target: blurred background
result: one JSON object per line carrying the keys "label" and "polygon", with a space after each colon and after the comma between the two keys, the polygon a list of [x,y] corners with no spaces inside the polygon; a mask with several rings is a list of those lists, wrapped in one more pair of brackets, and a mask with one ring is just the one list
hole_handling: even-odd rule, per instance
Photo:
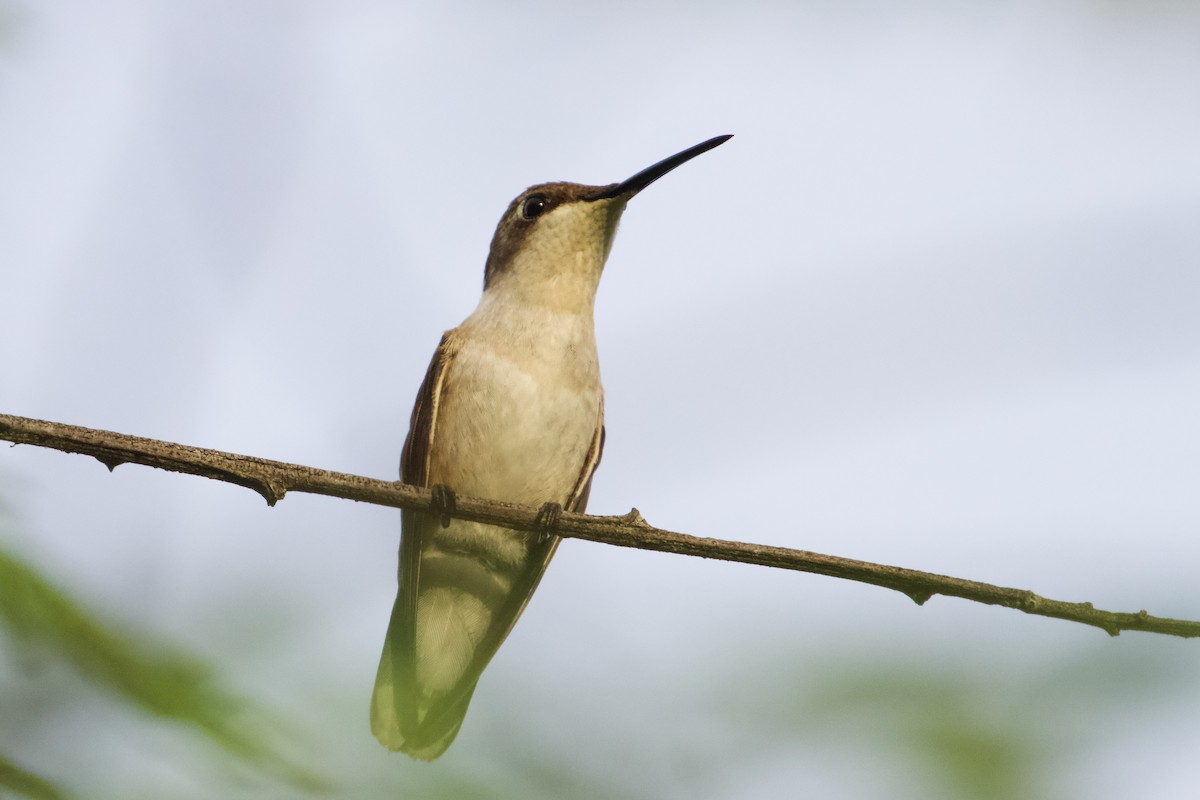
{"label": "blurred background", "polygon": [[[636,505],[654,525],[690,533],[797,547],[1014,586],[1107,609],[1200,619],[1200,82],[1200,4],[1186,2],[602,3],[37,2],[0,1],[0,411],[393,479],[413,397],[439,336],[475,307],[492,229],[511,196],[541,180],[611,183],[713,134],[737,137],[662,180],[629,205],[599,294],[596,323],[607,392],[608,443],[589,508],[619,514]],[[384,752],[369,734],[366,709],[395,588],[397,511],[296,494],[272,510],[246,489],[129,465],[110,473],[92,459],[21,446],[0,449],[0,542],[7,637],[0,639],[0,780],[30,796],[228,798],[343,796],[691,798],[1176,798],[1193,794],[1200,739],[1200,643],[1134,633],[1111,639],[1094,629],[939,597],[920,608],[898,593],[827,578],[566,541],[522,620],[483,678],[457,743],[431,766]]]}

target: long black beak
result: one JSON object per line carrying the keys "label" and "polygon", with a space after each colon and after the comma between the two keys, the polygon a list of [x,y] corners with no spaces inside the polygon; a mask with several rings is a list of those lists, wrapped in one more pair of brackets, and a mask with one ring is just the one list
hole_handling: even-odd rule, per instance
{"label": "long black beak", "polygon": [[715,137],[691,147],[665,159],[641,171],[624,181],[605,188],[595,199],[604,199],[625,195],[631,197],[655,181],[689,160],[718,146],[731,138],[732,134]]}

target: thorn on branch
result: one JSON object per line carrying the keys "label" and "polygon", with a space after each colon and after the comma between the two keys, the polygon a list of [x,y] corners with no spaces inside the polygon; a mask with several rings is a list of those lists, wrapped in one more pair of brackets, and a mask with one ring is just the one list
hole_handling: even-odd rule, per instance
{"label": "thorn on branch", "polygon": [[95,458],[101,463],[106,466],[110,473],[114,471],[116,467],[124,463],[127,463],[127,460],[122,458],[116,457],[96,455]]}
{"label": "thorn on branch", "polygon": [[922,606],[933,596],[934,592],[927,590],[902,590],[904,594],[905,594],[919,606]]}
{"label": "thorn on branch", "polygon": [[265,500],[269,507],[274,507],[278,501],[282,499],[287,493],[287,487],[281,483],[276,481],[266,480],[267,481],[256,482],[253,487]]}
{"label": "thorn on branch", "polygon": [[625,523],[631,525],[648,527],[650,525],[635,506],[629,512],[620,518]]}

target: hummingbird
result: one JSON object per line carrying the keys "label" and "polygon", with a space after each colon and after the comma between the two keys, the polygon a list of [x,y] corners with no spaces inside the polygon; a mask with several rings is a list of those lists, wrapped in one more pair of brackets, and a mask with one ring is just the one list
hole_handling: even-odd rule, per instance
{"label": "hummingbird", "polygon": [[[419,389],[401,459],[401,482],[432,489],[431,512],[402,511],[397,594],[387,631],[371,703],[371,730],[383,746],[426,761],[439,757],[456,738],[478,680],[527,605],[560,541],[553,528],[562,510],[584,512],[604,444],[604,403],[594,330],[594,298],[623,210],[633,196],[678,166],[732,138],[724,134],[688,148],[641,171],[622,182],[600,186],[561,182],[532,185],[511,202],[496,227],[485,267],[483,293],[477,307],[462,324],[444,334]],[[540,507],[536,532],[530,533],[450,518],[456,493]]]}

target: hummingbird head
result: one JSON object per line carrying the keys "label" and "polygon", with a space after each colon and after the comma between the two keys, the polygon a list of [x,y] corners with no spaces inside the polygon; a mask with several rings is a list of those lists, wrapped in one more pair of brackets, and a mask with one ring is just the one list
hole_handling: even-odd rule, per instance
{"label": "hummingbird head", "polygon": [[496,228],[485,270],[484,294],[504,287],[527,297],[560,304],[563,300],[591,302],[626,202],[648,185],[690,159],[719,145],[732,136],[724,135],[705,141],[655,164],[620,183],[598,186],[561,182],[541,184],[528,188],[510,203]]}
{"label": "hummingbird head", "polygon": [[484,292],[503,282],[517,281],[531,290],[535,283],[550,282],[560,284],[570,275],[595,283],[606,259],[628,197],[618,195],[602,196],[609,187],[590,186],[574,183],[557,182],[537,185],[527,189],[511,202],[496,228],[485,270]]}

